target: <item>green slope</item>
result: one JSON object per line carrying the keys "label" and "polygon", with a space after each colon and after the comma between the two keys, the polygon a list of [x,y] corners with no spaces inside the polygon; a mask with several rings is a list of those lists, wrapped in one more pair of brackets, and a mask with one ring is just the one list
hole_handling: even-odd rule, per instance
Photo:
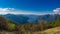
{"label": "green slope", "polygon": [[14,30],[16,24],[13,22],[2,16],[0,16],[0,30]]}

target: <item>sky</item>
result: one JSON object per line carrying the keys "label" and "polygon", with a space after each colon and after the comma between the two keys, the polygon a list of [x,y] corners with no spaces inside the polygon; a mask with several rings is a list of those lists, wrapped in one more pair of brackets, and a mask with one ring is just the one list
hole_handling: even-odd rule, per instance
{"label": "sky", "polygon": [[7,13],[16,14],[47,14],[48,13],[49,14],[54,12],[55,13],[59,13],[60,11],[60,0],[0,0],[0,14],[9,14]]}

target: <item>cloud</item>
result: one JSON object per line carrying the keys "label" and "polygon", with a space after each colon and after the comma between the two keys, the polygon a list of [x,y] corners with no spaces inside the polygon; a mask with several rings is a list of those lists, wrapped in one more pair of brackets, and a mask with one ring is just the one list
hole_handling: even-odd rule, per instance
{"label": "cloud", "polygon": [[[5,14],[27,14],[28,15],[28,14],[33,14],[33,15],[44,15],[44,14],[47,14],[47,13],[35,12],[35,11],[23,11],[23,10],[18,10],[13,8],[0,8],[0,14],[5,15]],[[48,13],[48,14],[50,14]]]}
{"label": "cloud", "polygon": [[12,12],[13,10],[14,12],[14,8],[0,8],[0,14],[7,14]]}
{"label": "cloud", "polygon": [[59,14],[60,12],[60,8],[57,8],[52,11],[56,14]]}
{"label": "cloud", "polygon": [[52,11],[47,11],[43,12],[39,11],[41,12],[32,11],[28,11],[20,10],[13,8],[0,8],[0,14],[4,15],[7,14],[23,14],[30,15],[28,14],[36,15],[40,15],[51,14],[60,14],[60,8],[57,8]]}
{"label": "cloud", "polygon": [[13,12],[14,8],[0,8],[1,13],[2,12],[7,11],[11,11],[12,10]]}
{"label": "cloud", "polygon": [[52,11],[42,12],[40,12],[30,11],[18,10],[14,8],[0,8],[0,14],[4,15],[7,14],[28,14],[26,15],[30,14],[35,15],[40,15],[51,14],[60,14],[60,8],[57,8],[53,10],[53,13],[49,13]]}

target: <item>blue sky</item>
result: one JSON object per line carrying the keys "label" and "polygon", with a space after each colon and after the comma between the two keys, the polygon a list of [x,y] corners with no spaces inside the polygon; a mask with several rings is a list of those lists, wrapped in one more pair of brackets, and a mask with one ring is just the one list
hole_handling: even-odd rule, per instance
{"label": "blue sky", "polygon": [[[60,0],[0,0],[0,8],[2,8],[3,9],[4,8],[5,9],[5,8],[14,8],[15,10],[17,10],[16,12],[18,12],[19,11],[19,12],[21,11],[21,12],[32,12],[32,13],[35,12],[36,13],[37,12],[37,13],[40,13],[43,12],[44,13],[44,12],[48,12],[48,13],[51,12],[52,13],[54,9],[56,9],[56,8],[60,8]],[[19,10],[20,10],[20,11]]]}

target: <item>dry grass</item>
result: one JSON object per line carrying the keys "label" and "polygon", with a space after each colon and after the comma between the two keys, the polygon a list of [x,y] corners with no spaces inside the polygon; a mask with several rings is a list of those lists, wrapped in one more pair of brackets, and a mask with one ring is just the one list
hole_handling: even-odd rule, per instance
{"label": "dry grass", "polygon": [[60,34],[60,27],[55,27],[57,28],[53,28],[43,31],[49,34]]}
{"label": "dry grass", "polygon": [[60,34],[60,27],[55,27],[57,28],[53,28],[40,32],[36,32],[33,34]]}

